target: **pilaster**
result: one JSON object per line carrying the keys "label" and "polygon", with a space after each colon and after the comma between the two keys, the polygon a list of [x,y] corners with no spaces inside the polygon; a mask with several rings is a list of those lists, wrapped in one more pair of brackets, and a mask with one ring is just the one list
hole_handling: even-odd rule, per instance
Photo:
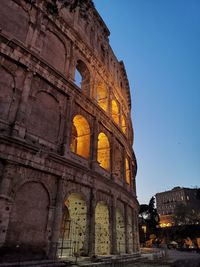
{"label": "pilaster", "polygon": [[98,121],[95,116],[93,122],[93,126],[91,130],[92,131],[91,138],[90,154],[91,156],[91,167],[94,169],[96,165],[97,161],[98,145],[98,139],[99,129],[99,125]]}
{"label": "pilaster", "polygon": [[126,202],[124,205],[124,213],[125,217],[124,215],[125,219],[124,217],[125,225],[125,249],[126,253],[130,253],[129,242],[129,240],[130,236],[129,238],[128,227],[128,208]]}
{"label": "pilaster", "polygon": [[64,130],[65,132],[62,144],[63,155],[67,157],[70,151],[71,135],[73,122],[72,121],[72,117],[74,113],[74,98],[72,97],[70,97],[67,102],[68,103],[67,106],[66,110],[65,127],[64,125],[65,130]]}
{"label": "pilaster", "polygon": [[13,176],[13,170],[11,165],[9,164],[4,167],[1,184],[0,185],[0,218],[1,222],[0,227],[0,247],[3,246],[5,241],[8,227],[11,207],[12,202],[9,196],[10,186],[11,188],[11,183]]}
{"label": "pilaster", "polygon": [[95,255],[95,215],[96,201],[97,203],[96,196],[96,189],[92,189],[91,192],[90,199],[90,203],[87,215],[87,217],[89,224],[89,234],[88,232],[89,238],[89,256],[91,256]]}
{"label": "pilaster", "polygon": [[25,127],[26,122],[27,112],[27,103],[30,92],[32,80],[33,78],[33,73],[29,71],[28,71],[25,78],[24,83],[24,85],[21,97],[21,101],[19,105],[16,117],[16,120],[13,129],[13,136],[15,136],[19,137],[23,139],[25,135],[26,129],[26,125]]}
{"label": "pilaster", "polygon": [[110,219],[111,225],[111,253],[113,254],[117,254],[117,241],[116,224],[116,206],[117,200],[115,196],[113,195],[112,201],[111,214],[111,221]]}
{"label": "pilaster", "polygon": [[57,181],[57,185],[56,200],[54,210],[54,215],[52,229],[52,233],[50,245],[49,254],[49,258],[55,258],[56,256],[57,248],[59,239],[61,223],[62,219],[62,215],[63,199],[63,179],[61,176]]}

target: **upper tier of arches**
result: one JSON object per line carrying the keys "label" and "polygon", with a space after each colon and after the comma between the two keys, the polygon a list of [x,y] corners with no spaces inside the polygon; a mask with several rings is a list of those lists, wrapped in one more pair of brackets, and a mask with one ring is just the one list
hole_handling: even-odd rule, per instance
{"label": "upper tier of arches", "polygon": [[[45,6],[37,1],[32,6],[32,12],[27,12],[29,9],[26,1],[21,1],[20,5],[15,1],[10,1],[2,0],[1,7],[0,25],[3,32],[20,41],[23,45],[32,50],[48,64],[60,73],[75,83],[81,89],[83,93],[95,100],[101,109],[106,112],[108,116],[112,118],[114,123],[121,129],[124,134],[130,137],[131,126],[130,113],[130,94],[125,69],[123,63],[118,61],[109,45],[109,39],[108,41],[109,31],[105,24],[95,9],[91,9],[89,13],[91,28],[87,21],[83,21],[78,11],[75,17],[66,10],[61,10],[59,14],[59,20],[52,20],[51,16],[46,16],[45,10]],[[19,16],[23,21],[23,27],[18,27],[13,21],[19,21]],[[89,42],[90,46],[86,45],[90,30],[94,36],[90,38]],[[32,27],[36,22],[39,16],[41,19],[41,23],[37,24],[37,27]],[[7,21],[6,16],[9,13],[13,19]],[[77,30],[80,35],[84,34],[81,39],[76,37]],[[66,33],[66,28],[71,29],[70,35]],[[58,24],[62,22],[62,27]],[[85,27],[83,32],[82,26]]]}

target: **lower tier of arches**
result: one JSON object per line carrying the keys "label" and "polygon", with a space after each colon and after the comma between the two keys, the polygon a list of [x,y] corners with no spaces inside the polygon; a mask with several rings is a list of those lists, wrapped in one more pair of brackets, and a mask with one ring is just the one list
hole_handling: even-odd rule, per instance
{"label": "lower tier of arches", "polygon": [[[102,255],[121,254],[138,252],[139,248],[137,220],[137,212],[138,206],[134,197],[119,191],[111,185],[98,182],[92,185],[88,183],[89,177],[76,170],[74,176],[67,174],[60,176],[48,173],[18,164],[12,164],[0,159],[0,170],[2,174],[2,178],[0,182],[0,210],[1,218],[0,229],[1,233],[0,238],[0,252],[6,249],[7,253],[15,251],[24,254],[27,250],[32,256],[54,258],[66,258],[77,255],[89,256],[98,255]],[[69,168],[69,173],[74,171]]]}

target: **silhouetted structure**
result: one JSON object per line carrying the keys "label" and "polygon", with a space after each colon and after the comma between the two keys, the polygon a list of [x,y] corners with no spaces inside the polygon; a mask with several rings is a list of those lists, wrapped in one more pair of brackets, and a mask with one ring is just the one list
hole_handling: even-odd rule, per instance
{"label": "silhouetted structure", "polygon": [[[171,226],[176,224],[175,219],[174,221],[176,207],[177,208],[182,206],[183,208],[191,210],[191,212],[200,212],[200,204],[199,189],[193,189],[181,187],[176,187],[171,190],[163,192],[157,193],[156,196],[156,200],[157,210],[159,214],[160,218],[160,226],[162,227],[166,227]],[[188,221],[186,220],[185,224]]]}

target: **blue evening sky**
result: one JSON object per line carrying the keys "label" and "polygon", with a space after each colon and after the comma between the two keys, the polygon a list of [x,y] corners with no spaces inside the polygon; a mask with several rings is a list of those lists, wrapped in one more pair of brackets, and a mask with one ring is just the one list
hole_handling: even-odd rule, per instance
{"label": "blue evening sky", "polygon": [[132,99],[132,116],[135,136],[134,141],[134,148],[138,162],[137,185],[137,194],[140,203],[148,203],[149,199],[156,193],[171,189],[175,186],[190,187],[200,186],[200,0],[95,0],[95,5],[100,14],[111,32],[110,43],[119,60],[124,60],[130,84]]}

